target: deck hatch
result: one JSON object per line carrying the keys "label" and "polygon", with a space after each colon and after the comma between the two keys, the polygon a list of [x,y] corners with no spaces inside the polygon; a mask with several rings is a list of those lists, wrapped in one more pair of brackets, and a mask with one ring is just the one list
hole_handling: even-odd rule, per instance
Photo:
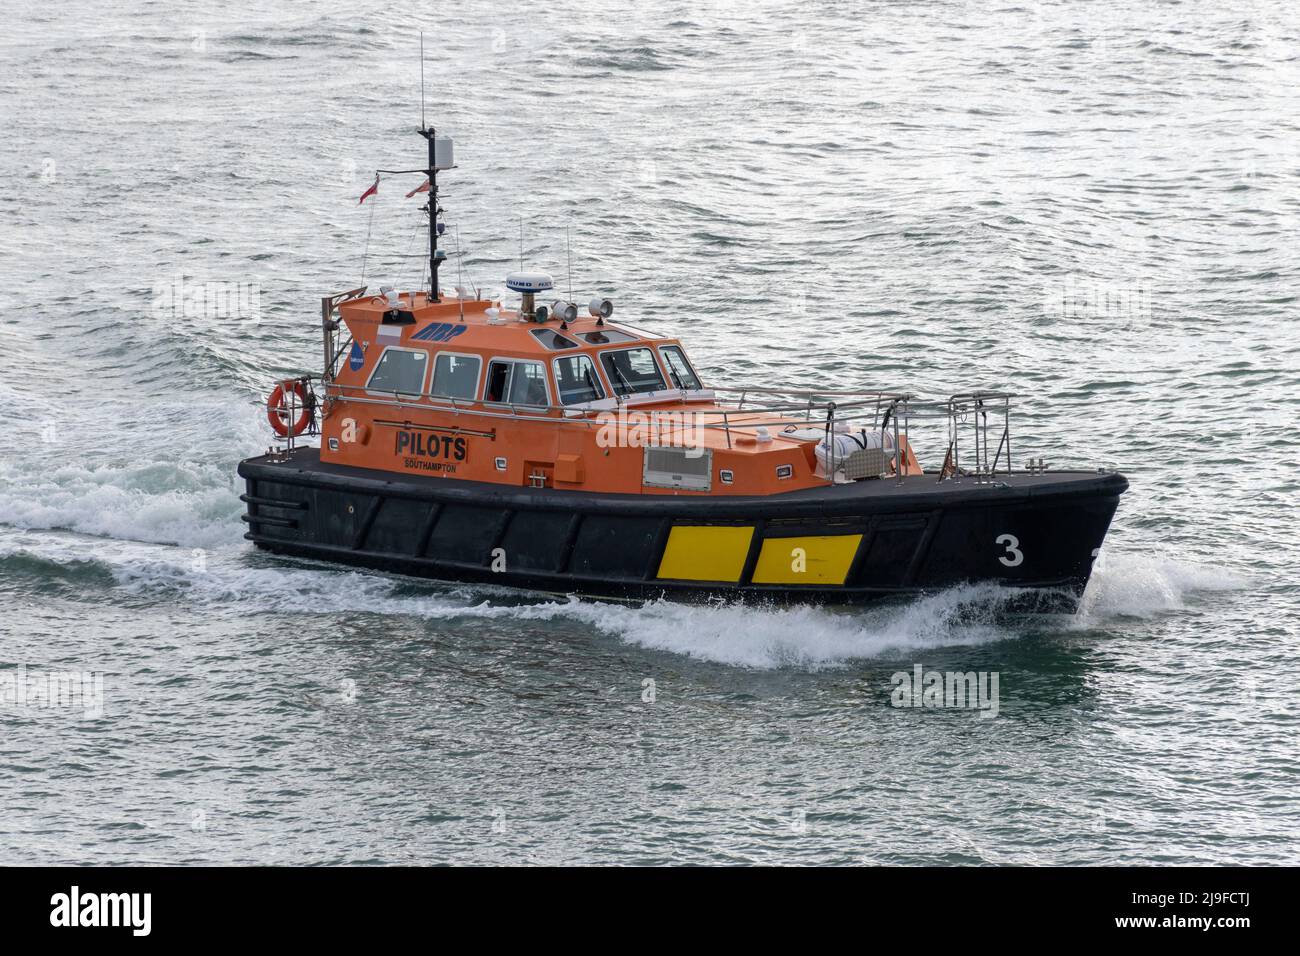
{"label": "deck hatch", "polygon": [[707,449],[666,446],[649,446],[644,449],[643,482],[644,486],[701,491],[710,491],[712,478],[712,451]]}

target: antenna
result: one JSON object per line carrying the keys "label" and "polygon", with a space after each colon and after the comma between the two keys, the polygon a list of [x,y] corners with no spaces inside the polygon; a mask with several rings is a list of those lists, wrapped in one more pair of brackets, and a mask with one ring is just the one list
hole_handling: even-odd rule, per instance
{"label": "antenna", "polygon": [[519,218],[520,240],[520,271],[524,271],[524,228],[522,214]]}
{"label": "antenna", "polygon": [[566,224],[566,251],[568,263],[568,297],[571,302],[573,298],[572,281],[572,262],[570,233],[571,229],[570,225]]}
{"label": "antenna", "polygon": [[464,322],[464,289],[462,277],[462,273],[461,260],[463,256],[459,239],[459,233],[458,222],[454,226],[455,233],[457,264],[457,296],[459,304],[459,313],[460,321]]}
{"label": "antenna", "polygon": [[427,142],[428,166],[426,171],[429,185],[427,209],[429,220],[428,252],[430,285],[426,302],[436,303],[441,301],[438,280],[438,268],[439,264],[437,239],[440,228],[437,218],[441,211],[438,205],[437,171],[441,168],[453,168],[450,150],[446,152],[446,165],[440,166],[438,160],[438,151],[436,147],[435,130],[428,127],[425,120],[424,71],[424,54],[423,31],[420,31],[421,118],[421,126],[418,132]]}

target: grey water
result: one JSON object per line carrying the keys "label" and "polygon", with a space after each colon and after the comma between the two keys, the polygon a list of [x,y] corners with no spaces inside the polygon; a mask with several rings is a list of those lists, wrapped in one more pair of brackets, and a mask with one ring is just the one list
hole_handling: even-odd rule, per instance
{"label": "grey water", "polygon": [[[0,36],[0,282],[6,293],[0,381],[0,863],[612,863],[941,864],[1295,863],[1300,861],[1296,495],[1300,182],[1300,21],[1288,2],[775,2],[448,4],[16,1]],[[568,282],[565,231],[572,233],[574,297],[611,296],[621,318],[680,336],[713,383],[903,388],[932,398],[975,387],[1013,390],[1016,461],[1119,468],[1132,481],[1077,616],[1008,615],[998,592],[974,585],[868,610],[613,605],[411,580],[265,556],[244,542],[235,464],[271,443],[261,402],[278,375],[319,369],[319,297],[356,286],[419,283],[424,239],[411,177],[384,179],[375,200],[357,204],[377,170],[421,165],[418,31],[425,31],[427,117],[456,141],[458,169],[442,177],[450,244],[465,251],[442,279],[494,291],[522,258]],[[915,669],[997,674],[998,710],[894,707],[895,675]],[[919,429],[913,439],[930,468],[943,458],[944,436]]]}

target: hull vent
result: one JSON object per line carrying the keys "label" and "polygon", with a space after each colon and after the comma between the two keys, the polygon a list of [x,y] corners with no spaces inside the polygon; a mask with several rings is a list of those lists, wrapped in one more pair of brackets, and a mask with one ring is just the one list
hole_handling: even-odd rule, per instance
{"label": "hull vent", "polygon": [[690,449],[679,447],[652,447],[644,449],[643,482],[644,486],[701,491],[711,491],[712,453],[709,449]]}

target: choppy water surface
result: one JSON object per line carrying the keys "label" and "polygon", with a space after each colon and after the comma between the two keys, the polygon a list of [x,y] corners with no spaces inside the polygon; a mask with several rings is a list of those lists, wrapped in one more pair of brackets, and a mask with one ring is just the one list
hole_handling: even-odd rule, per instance
{"label": "choppy water surface", "polygon": [[[0,383],[8,440],[0,459],[0,674],[88,671],[102,678],[103,712],[9,703],[0,712],[1,862],[677,862],[940,863],[1297,862],[1296,449],[1300,26],[1285,2],[1045,5],[797,3],[451,5],[421,24],[409,10],[351,5],[20,3],[1,39],[0,278],[8,292]],[[268,557],[244,544],[234,464],[269,442],[257,403],[277,373],[318,367],[318,296],[360,283],[375,283],[418,278],[418,204],[395,182],[358,208],[374,170],[419,164],[416,29],[427,29],[429,115],[457,140],[458,169],[443,181],[468,280],[492,290],[518,259],[521,215],[528,263],[565,275],[564,227],[572,226],[575,292],[613,295],[622,316],[684,336],[713,381],[900,387],[935,396],[978,385],[1018,391],[1017,454],[1119,466],[1132,480],[1082,612],[1074,617],[1008,617],[991,590],[970,587],[867,611],[612,606],[430,584]],[[915,667],[999,674],[999,713],[891,707],[891,675]],[[176,283],[253,283],[261,320],[172,311],[160,293]],[[942,457],[938,434],[914,436],[932,467]]]}

